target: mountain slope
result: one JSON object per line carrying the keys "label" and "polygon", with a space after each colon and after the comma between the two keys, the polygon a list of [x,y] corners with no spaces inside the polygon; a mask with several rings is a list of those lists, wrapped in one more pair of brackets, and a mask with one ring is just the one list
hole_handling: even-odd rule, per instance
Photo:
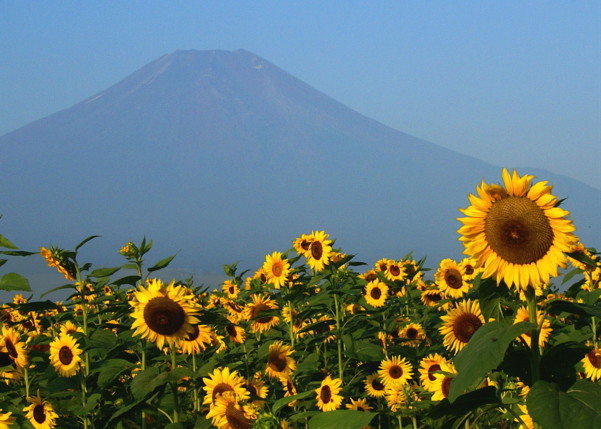
{"label": "mountain slope", "polygon": [[[399,132],[355,112],[252,53],[244,51],[179,51],[160,57],[109,88],[73,106],[0,137],[2,194],[2,230],[22,247],[32,248],[52,243],[70,248],[87,235],[98,234],[104,237],[89,244],[89,258],[98,263],[112,263],[121,244],[130,239],[137,241],[144,235],[155,240],[157,258],[182,249],[174,264],[198,272],[216,272],[222,264],[241,260],[241,267],[255,269],[267,252],[289,249],[292,238],[315,229],[326,229],[343,249],[370,263],[381,257],[398,258],[413,250],[416,257],[428,256],[431,267],[444,257],[460,257],[461,247],[456,237],[458,208],[468,206],[467,196],[483,178],[490,182],[500,182],[500,168]],[[537,170],[539,178],[554,183],[559,197],[569,197],[564,206],[572,213],[583,241],[600,241],[601,192],[569,178]]]}

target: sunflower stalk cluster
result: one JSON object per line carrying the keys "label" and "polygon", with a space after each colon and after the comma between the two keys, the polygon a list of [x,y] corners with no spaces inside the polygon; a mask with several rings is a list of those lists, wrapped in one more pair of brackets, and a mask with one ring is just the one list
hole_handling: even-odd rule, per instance
{"label": "sunflower stalk cluster", "polygon": [[[38,300],[18,294],[0,308],[0,428],[96,428],[145,427],[245,429],[334,427],[425,428],[461,427],[478,428],[587,428],[601,417],[601,352],[598,348],[597,322],[601,314],[599,279],[601,258],[597,251],[578,242],[574,225],[546,182],[533,183],[533,176],[502,171],[502,185],[480,183],[462,214],[458,234],[466,252],[463,260],[444,259],[427,268],[425,258],[416,260],[411,253],[388,256],[369,265],[342,251],[325,231],[313,231],[293,239],[289,248],[267,254],[261,267],[239,272],[237,263],[224,266],[225,280],[216,287],[195,284],[193,279],[165,281],[156,274],[171,263],[175,254],[146,267],[153,241],[129,242],[117,251],[125,259],[121,267],[99,268],[78,262],[78,250],[97,236],[87,237],[71,251],[50,245],[37,252],[22,251],[0,234],[0,253],[7,258],[39,255],[68,282],[42,295],[68,293],[62,301]],[[16,273],[6,273],[1,284],[26,292],[29,283]]]}

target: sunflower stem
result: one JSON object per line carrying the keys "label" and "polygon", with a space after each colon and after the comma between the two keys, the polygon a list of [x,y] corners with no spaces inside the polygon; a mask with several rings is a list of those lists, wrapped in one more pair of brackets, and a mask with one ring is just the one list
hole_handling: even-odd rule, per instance
{"label": "sunflower stem", "polygon": [[338,356],[339,378],[343,381],[343,354],[342,333],[340,319],[340,305],[338,299],[338,295],[334,293],[335,312],[337,332],[337,340]]}
{"label": "sunflower stem", "polygon": [[[144,371],[146,366],[146,353],[145,348],[143,348],[141,354],[141,371]],[[142,411],[141,418],[142,418],[141,425],[142,429],[146,429],[146,413],[143,409]]]}
{"label": "sunflower stem", "polygon": [[288,303],[290,314],[289,332],[290,336],[291,347],[294,348],[295,342],[295,336],[293,328],[294,328],[294,322],[293,307],[292,302],[288,299]]}
{"label": "sunflower stem", "polygon": [[592,326],[593,344],[596,349],[597,347],[597,342],[596,323],[596,317],[594,316],[592,317],[591,328]]}
{"label": "sunflower stem", "polygon": [[26,364],[23,369],[24,373],[25,393],[25,398],[29,398],[29,391],[30,387],[29,378],[28,368]]}
{"label": "sunflower stem", "polygon": [[397,417],[398,421],[399,429],[402,429],[403,425],[402,427],[402,419],[400,414],[398,414]]}
{"label": "sunflower stem", "polygon": [[[196,385],[194,385],[193,390],[193,408],[194,412],[195,412],[199,411],[198,402],[198,391]],[[192,353],[192,368],[194,376],[195,378],[196,370],[196,353]]]}
{"label": "sunflower stem", "polygon": [[[173,420],[174,424],[179,422],[180,406],[179,402],[177,382],[172,380],[171,386],[174,399],[174,403]],[[171,345],[170,349],[171,361],[171,371],[174,371],[176,368],[176,357],[175,346]]]}
{"label": "sunflower stem", "polygon": [[415,414],[414,415],[413,413],[412,418],[413,429],[418,429],[417,422],[417,420]]}
{"label": "sunflower stem", "polygon": [[529,314],[529,321],[537,325],[535,329],[531,331],[531,341],[530,345],[531,353],[531,384],[533,385],[540,377],[540,359],[539,338],[540,328],[538,325],[537,310],[536,295],[535,290],[531,285],[526,290],[526,296]]}

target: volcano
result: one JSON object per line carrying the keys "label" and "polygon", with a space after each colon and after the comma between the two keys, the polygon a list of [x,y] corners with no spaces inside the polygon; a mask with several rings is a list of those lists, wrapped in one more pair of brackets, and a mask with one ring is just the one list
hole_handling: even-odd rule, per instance
{"label": "volcano", "polygon": [[[171,266],[193,274],[221,272],[221,265],[239,261],[241,267],[256,270],[268,252],[289,250],[293,238],[313,230],[326,230],[342,250],[369,264],[382,257],[398,259],[412,251],[415,258],[427,257],[426,265],[433,267],[444,257],[461,258],[461,246],[457,238],[459,208],[468,206],[467,197],[483,179],[495,183],[501,180],[501,168],[392,129],[345,106],[260,57],[246,50],[185,50],[163,55],[109,88],[74,105],[0,137],[1,215],[0,226],[4,234],[24,249],[33,250],[51,244],[70,249],[88,235],[101,235],[82,250],[90,261],[100,265],[121,263],[117,251],[128,239],[138,243],[144,236],[155,241],[154,257],[158,259],[179,252]],[[540,170],[508,166],[555,184],[554,193],[565,200],[563,206],[571,212],[582,242],[598,245],[600,232],[601,192],[576,180]]]}

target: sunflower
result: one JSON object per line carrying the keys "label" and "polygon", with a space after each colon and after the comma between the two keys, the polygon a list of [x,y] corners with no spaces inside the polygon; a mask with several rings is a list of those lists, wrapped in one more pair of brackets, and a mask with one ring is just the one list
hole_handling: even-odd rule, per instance
{"label": "sunflower", "polygon": [[72,334],[76,332],[84,333],[82,328],[76,325],[72,322],[72,321],[68,320],[67,321],[60,325],[60,334]]}
{"label": "sunflower", "polygon": [[398,411],[400,407],[407,403],[407,396],[404,389],[404,385],[394,385],[386,387],[385,392],[385,398],[388,406],[392,412]]}
{"label": "sunflower", "polygon": [[266,255],[266,259],[262,267],[267,277],[267,282],[272,284],[276,289],[280,289],[280,287],[285,286],[287,282],[287,278],[290,273],[290,264],[286,258],[282,258],[282,252],[274,252],[270,255]]}
{"label": "sunflower", "polygon": [[60,336],[50,343],[50,361],[58,373],[65,377],[71,377],[75,375],[83,363],[80,357],[79,357],[82,352],[74,338],[68,334],[60,335]]}
{"label": "sunflower", "polygon": [[252,303],[248,303],[245,310],[246,321],[251,321],[251,331],[255,333],[261,333],[266,331],[279,324],[280,320],[277,316],[267,315],[259,317],[262,312],[271,310],[275,310],[279,308],[275,300],[270,299],[268,295],[255,294],[251,295]]}
{"label": "sunflower", "polygon": [[[445,374],[435,374],[435,379],[431,386],[431,390],[433,393],[431,400],[435,401],[440,401],[448,397],[451,383],[453,377]],[[454,366],[451,362],[447,361],[441,363],[441,371],[451,374],[456,374],[457,372]]]}
{"label": "sunflower", "polygon": [[447,359],[440,355],[436,353],[437,354],[430,354],[422,359],[420,362],[420,366],[419,371],[421,384],[424,389],[428,391],[433,391],[433,384],[436,379],[436,372],[441,370],[443,363],[447,363]]}
{"label": "sunflower", "polygon": [[404,261],[389,260],[384,274],[387,279],[391,281],[402,280],[405,278],[405,272]]}
{"label": "sunflower", "polygon": [[[244,386],[249,392],[251,396],[257,397],[262,399],[266,399],[269,392],[269,388],[265,384],[260,372],[258,372],[251,378],[245,380]],[[265,401],[259,400],[259,399],[252,400],[252,404],[260,408],[264,407]]]}
{"label": "sunflower", "polygon": [[340,395],[342,380],[338,378],[331,379],[331,376],[327,376],[322,382],[319,388],[315,389],[317,397],[317,405],[320,410],[326,412],[335,410],[340,407],[343,397]]}
{"label": "sunflower", "polygon": [[559,267],[566,268],[567,258],[564,252],[570,252],[578,240],[572,232],[576,229],[568,218],[569,212],[559,208],[557,198],[551,194],[552,186],[548,186],[546,181],[530,185],[534,176],[528,175],[520,177],[515,169],[511,175],[507,169],[503,169],[502,176],[505,187],[483,183],[477,188],[478,196],[470,195],[469,199],[472,205],[465,209],[459,209],[466,217],[457,219],[464,225],[458,230],[465,248],[464,253],[476,259],[478,265],[484,267],[483,277],[495,276],[497,283],[503,280],[509,287],[513,286],[519,290],[525,290],[529,286],[538,287],[544,283],[548,283],[551,276],[557,276]]}
{"label": "sunflower", "polygon": [[377,261],[376,262],[374,266],[375,270],[378,271],[383,272],[383,273],[387,271],[389,261],[393,261],[386,258],[382,258]]}
{"label": "sunflower", "polygon": [[243,344],[246,340],[246,334],[244,329],[240,326],[233,324],[228,324],[225,328],[229,338],[233,342],[239,344]]}
{"label": "sunflower", "polygon": [[399,329],[398,336],[400,340],[405,340],[405,345],[414,346],[414,347],[419,346],[426,337],[425,332],[421,324],[411,323],[406,326]]}
{"label": "sunflower", "polygon": [[449,351],[457,353],[467,344],[473,335],[485,322],[481,312],[478,300],[467,300],[459,303],[445,315],[440,317],[444,324],[439,329],[440,334],[444,336],[443,344]]}
{"label": "sunflower", "polygon": [[237,284],[236,284],[231,280],[226,280],[222,285],[222,292],[226,293],[228,297],[228,298],[233,299],[237,298],[240,292],[240,290]]}
{"label": "sunflower", "polygon": [[[517,418],[513,419],[515,420],[513,421],[520,422],[519,429],[534,429],[534,423],[532,417],[529,415],[526,404],[518,404],[518,407],[520,412],[519,416],[521,420],[521,421]],[[521,424],[522,421],[525,424]]]}
{"label": "sunflower", "polygon": [[451,298],[459,298],[466,294],[470,290],[471,286],[464,277],[463,271],[458,263],[451,259],[447,258],[442,260],[439,265],[439,267],[434,276],[438,287],[441,291]]}
{"label": "sunflower", "polygon": [[16,368],[23,368],[27,367],[29,362],[27,350],[24,342],[21,341],[19,333],[15,329],[8,327],[2,327],[2,336],[0,336],[0,354],[6,353]]}
{"label": "sunflower", "polygon": [[434,288],[435,289],[427,289],[421,292],[421,300],[423,304],[429,307],[434,307],[438,305],[438,302],[444,299],[447,299],[447,296],[438,289]]}
{"label": "sunflower", "polygon": [[367,303],[372,306],[377,308],[383,306],[388,297],[388,293],[389,289],[386,284],[378,280],[375,280],[368,283],[366,287],[364,298]]}
{"label": "sunflower", "polygon": [[207,346],[212,343],[211,329],[208,325],[195,324],[191,325],[192,329],[184,338],[180,339],[177,343],[182,353],[190,355],[194,354],[198,354],[205,350]]}
{"label": "sunflower", "polygon": [[[284,377],[279,379],[280,383],[281,382],[284,389],[284,397],[288,397],[293,396],[297,394],[297,389],[291,377]],[[296,403],[296,400],[295,400],[288,403],[289,408],[290,407],[294,407]]]}
{"label": "sunflower", "polygon": [[239,401],[247,400],[249,397],[248,389],[244,388],[245,380],[235,371],[230,372],[230,368],[226,367],[222,369],[217,368],[207,377],[203,378],[204,385],[203,390],[205,390],[206,394],[203,400],[203,404],[215,404],[217,398],[225,392],[232,392],[234,395],[236,400]]}
{"label": "sunflower", "polygon": [[374,269],[370,269],[372,270],[369,270],[364,273],[358,275],[358,277],[364,280],[369,283],[370,282],[377,279],[379,277]]}
{"label": "sunflower", "polygon": [[58,417],[51,404],[46,401],[43,401],[39,395],[36,397],[30,397],[26,400],[31,404],[22,410],[27,413],[26,417],[35,429],[51,429],[55,427],[56,423],[55,421]]}
{"label": "sunflower", "polygon": [[302,256],[309,257],[310,254],[311,236],[303,233],[300,237],[296,238],[293,242],[293,247],[297,253],[297,254]]}
{"label": "sunflower", "polygon": [[45,259],[48,265],[55,268],[69,281],[75,280],[76,272],[76,268],[74,263],[69,259],[65,256],[64,251],[54,247],[47,248],[41,247],[39,252],[41,256]]}
{"label": "sunflower", "polygon": [[212,419],[212,424],[220,429],[250,429],[253,425],[253,421],[257,416],[256,411],[251,407],[240,405],[234,393],[227,391],[218,396],[206,417]]}
{"label": "sunflower", "polygon": [[400,359],[397,355],[391,358],[387,358],[381,362],[378,373],[383,384],[387,387],[397,386],[406,384],[411,378],[413,374],[413,370],[411,364],[404,357]]}
{"label": "sunflower", "polygon": [[0,429],[9,429],[10,426],[14,423],[15,423],[15,418],[11,416],[12,412],[10,412],[4,413],[2,409],[0,409]]}
{"label": "sunflower", "polygon": [[296,363],[294,359],[289,356],[293,353],[292,347],[288,345],[284,345],[281,341],[276,341],[269,346],[269,351],[267,357],[266,373],[273,378],[284,378],[289,377],[292,372],[296,369]]}
{"label": "sunflower", "polygon": [[[536,322],[540,329],[539,336],[539,347],[543,347],[552,331],[549,320],[546,317],[545,319],[542,311],[537,310]],[[530,317],[528,309],[523,306],[517,310],[516,315],[514,320],[514,324],[521,322],[526,322],[530,321]],[[527,344],[530,348],[531,344],[531,337],[530,332],[527,332],[521,335],[521,337]]]}
{"label": "sunflower", "polygon": [[135,320],[132,325],[135,335],[140,335],[149,341],[156,342],[158,349],[163,349],[165,341],[171,346],[175,345],[177,341],[184,339],[193,331],[192,325],[200,322],[196,317],[199,312],[199,307],[190,290],[183,286],[175,286],[173,281],[167,285],[158,279],[147,280],[146,287],[140,286],[138,290],[134,292],[134,299],[130,303],[134,309],[132,316]]}
{"label": "sunflower", "polygon": [[463,275],[463,279],[467,281],[472,281],[477,275],[483,271],[483,269],[477,267],[477,261],[472,258],[465,258],[460,261],[459,266]]}
{"label": "sunflower", "polygon": [[350,404],[346,404],[346,408],[352,410],[365,411],[367,412],[372,410],[373,408],[368,404],[366,399],[364,398],[355,399],[349,398],[350,402]]}
{"label": "sunflower", "polygon": [[317,272],[323,270],[325,266],[329,264],[332,251],[332,246],[331,248],[332,240],[327,239],[330,236],[323,231],[313,231],[308,238],[310,243],[308,252],[305,256],[307,257],[307,262],[311,269]]}
{"label": "sunflower", "polygon": [[585,355],[585,356],[582,360],[584,367],[585,376],[594,382],[601,379],[601,351],[599,348],[595,347]]}

